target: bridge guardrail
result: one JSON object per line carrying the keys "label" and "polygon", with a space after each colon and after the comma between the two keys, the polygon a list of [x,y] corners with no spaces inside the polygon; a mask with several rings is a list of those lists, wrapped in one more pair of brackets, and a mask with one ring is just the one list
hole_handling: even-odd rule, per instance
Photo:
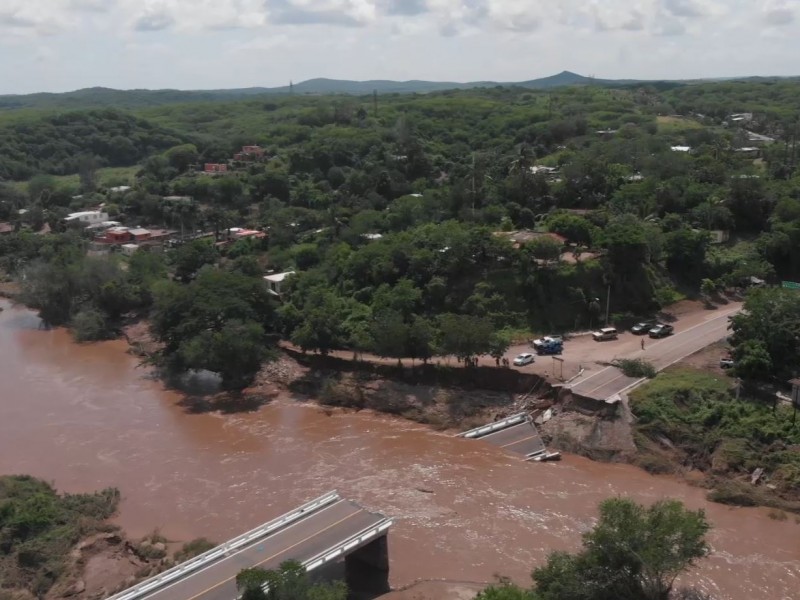
{"label": "bridge guardrail", "polygon": [[307,571],[311,571],[337,558],[347,552],[365,544],[371,540],[380,537],[393,523],[393,519],[386,518],[377,524],[366,529],[335,545],[303,563]]}
{"label": "bridge guardrail", "polygon": [[529,418],[528,412],[522,412],[491,424],[475,428],[468,431],[457,434],[457,437],[474,438],[478,438],[498,430],[527,421]]}
{"label": "bridge guardrail", "polygon": [[281,528],[313,511],[340,499],[338,492],[333,491],[317,498],[286,514],[238,536],[206,552],[167,570],[162,573],[107,598],[106,600],[136,600],[149,593],[204,566],[222,556],[245,545],[257,537],[262,537],[275,530]]}

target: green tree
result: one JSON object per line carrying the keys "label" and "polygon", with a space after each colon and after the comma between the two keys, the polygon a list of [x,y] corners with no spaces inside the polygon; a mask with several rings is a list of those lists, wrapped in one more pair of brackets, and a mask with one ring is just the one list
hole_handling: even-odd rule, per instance
{"label": "green tree", "polygon": [[82,342],[96,341],[110,338],[112,333],[109,327],[108,320],[105,314],[101,311],[92,307],[85,307],[78,311],[72,319],[70,325],[73,335],[77,341]]}
{"label": "green tree", "polygon": [[733,352],[736,375],[744,379],[755,380],[763,380],[768,378],[773,371],[773,363],[769,353],[765,342],[757,339],[747,340],[736,346]]}
{"label": "green tree", "polygon": [[490,351],[493,332],[492,324],[489,319],[467,315],[445,314],[439,316],[440,342],[441,352],[446,355],[453,355],[462,360],[484,354]]}
{"label": "green tree", "polygon": [[315,350],[324,355],[333,350],[344,347],[347,337],[343,324],[345,317],[341,300],[331,291],[320,289],[316,289],[306,301],[299,314],[299,325],[291,334],[291,341],[304,351]]}
{"label": "green tree", "polygon": [[242,570],[236,577],[236,585],[242,599],[255,600],[347,600],[347,586],[342,581],[335,581],[331,583],[312,583],[304,567],[298,561],[290,560],[282,563],[277,570],[266,570],[259,567],[255,567]]}
{"label": "green tree", "polygon": [[179,247],[174,253],[175,277],[182,282],[187,283],[194,279],[201,268],[206,265],[212,265],[217,261],[219,254],[215,247],[207,241],[203,240],[194,240]]}
{"label": "green tree", "polygon": [[171,148],[164,153],[166,159],[170,166],[180,173],[187,171],[189,167],[199,161],[199,154],[197,148],[194,144],[182,144]]}
{"label": "green tree", "polygon": [[261,280],[237,273],[215,269],[203,270],[189,285],[181,285],[174,282],[160,281],[153,286],[154,306],[152,317],[152,329],[164,348],[151,360],[171,372],[181,372],[191,369],[206,369],[220,374],[226,387],[239,388],[247,385],[260,367],[262,361],[272,356],[272,347],[266,335],[275,328],[275,313],[273,301]]}
{"label": "green tree", "polygon": [[546,565],[534,570],[533,577],[536,583],[536,593],[544,600],[668,600],[676,578],[708,553],[710,549],[705,539],[710,527],[702,510],[692,511],[685,508],[681,502],[673,500],[662,500],[647,508],[627,499],[615,498],[601,502],[599,520],[593,529],[583,535],[583,549],[575,555],[557,551],[550,555]]}
{"label": "green tree", "polygon": [[555,261],[560,257],[562,249],[562,244],[556,240],[548,236],[541,236],[533,239],[525,245],[525,250],[531,254],[536,259],[544,261]]}
{"label": "green tree", "polygon": [[686,278],[697,277],[704,263],[710,240],[708,233],[704,231],[694,231],[686,227],[667,233],[665,237],[665,250],[667,257],[667,267],[672,272]]}
{"label": "green tree", "polygon": [[377,314],[370,328],[372,349],[379,356],[383,357],[400,359],[407,356],[409,332],[409,328],[400,313],[392,310],[385,310]]}
{"label": "green tree", "polygon": [[777,288],[761,288],[750,291],[744,303],[744,309],[731,319],[733,353],[736,360],[745,359],[747,366],[743,369],[747,376],[759,379],[768,379],[776,376],[786,379],[790,378],[800,362],[800,295],[796,291]]}
{"label": "green tree", "polygon": [[531,590],[524,589],[506,580],[501,579],[498,583],[483,590],[475,597],[475,600],[538,600],[536,594]]}
{"label": "green tree", "polygon": [[204,369],[218,373],[222,380],[222,384],[225,389],[240,389],[247,386],[260,368],[263,361],[267,359],[271,354],[267,346],[263,326],[253,321],[227,320],[224,327],[218,330],[204,331],[185,342],[181,347],[182,361],[189,369]]}

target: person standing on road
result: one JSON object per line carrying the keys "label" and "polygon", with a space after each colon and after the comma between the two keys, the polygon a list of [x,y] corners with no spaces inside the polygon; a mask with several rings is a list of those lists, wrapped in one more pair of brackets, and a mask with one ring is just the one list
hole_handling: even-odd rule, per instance
{"label": "person standing on road", "polygon": [[641,340],[641,349],[644,350],[645,348],[645,341],[643,337]]}

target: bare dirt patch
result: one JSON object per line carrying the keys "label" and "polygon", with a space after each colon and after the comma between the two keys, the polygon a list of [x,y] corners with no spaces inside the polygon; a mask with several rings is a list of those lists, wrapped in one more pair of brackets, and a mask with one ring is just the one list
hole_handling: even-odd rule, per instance
{"label": "bare dirt patch", "polygon": [[70,553],[72,575],[65,578],[48,592],[46,600],[60,600],[68,598],[74,600],[92,600],[105,597],[132,585],[137,581],[156,573],[168,564],[163,558],[154,559],[144,557],[138,547],[128,541],[117,532],[96,534],[80,542]]}

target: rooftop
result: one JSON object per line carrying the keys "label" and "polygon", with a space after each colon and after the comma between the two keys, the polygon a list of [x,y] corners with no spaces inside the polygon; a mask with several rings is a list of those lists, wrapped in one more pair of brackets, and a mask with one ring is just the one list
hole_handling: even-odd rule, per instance
{"label": "rooftop", "polygon": [[288,276],[295,274],[295,271],[287,271],[282,273],[267,275],[263,277],[264,280],[269,282],[280,283],[284,281]]}
{"label": "rooftop", "polygon": [[507,231],[494,232],[494,235],[500,237],[505,237],[513,243],[518,245],[527,243],[537,238],[547,237],[565,245],[567,241],[566,238],[558,234],[550,232],[539,232],[528,230],[520,230],[518,231]]}

